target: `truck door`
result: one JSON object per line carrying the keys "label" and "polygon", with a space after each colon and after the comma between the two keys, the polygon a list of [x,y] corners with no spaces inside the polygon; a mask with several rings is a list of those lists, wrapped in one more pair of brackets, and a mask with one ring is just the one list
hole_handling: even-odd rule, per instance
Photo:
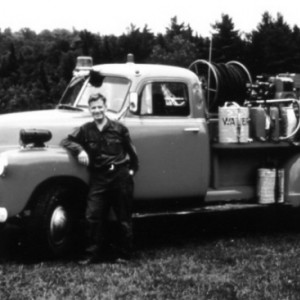
{"label": "truck door", "polygon": [[140,160],[140,170],[136,178],[136,198],[171,198],[203,196],[207,188],[209,173],[208,167],[209,159],[206,125],[204,118],[193,118],[189,92],[187,84],[182,82],[152,82],[145,85],[139,95],[139,103],[138,116],[132,120],[136,126],[130,126],[138,152]]}

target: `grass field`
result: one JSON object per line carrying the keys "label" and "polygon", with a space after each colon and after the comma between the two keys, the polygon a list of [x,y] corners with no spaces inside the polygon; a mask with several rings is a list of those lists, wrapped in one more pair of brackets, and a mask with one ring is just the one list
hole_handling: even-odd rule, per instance
{"label": "grass field", "polygon": [[295,213],[278,211],[269,213],[253,211],[254,212],[234,212],[218,214],[212,213],[201,215],[173,217],[161,217],[135,221],[136,249],[136,258],[125,264],[116,264],[108,263],[81,267],[72,258],[52,261],[32,261],[22,255],[22,247],[18,246],[0,266],[0,299],[166,299],[254,299],[286,300],[300,299],[300,235],[299,212]]}

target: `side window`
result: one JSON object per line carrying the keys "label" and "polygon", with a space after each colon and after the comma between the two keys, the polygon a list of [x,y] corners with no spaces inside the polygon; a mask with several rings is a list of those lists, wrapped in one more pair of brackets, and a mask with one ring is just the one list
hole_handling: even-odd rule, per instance
{"label": "side window", "polygon": [[189,106],[188,91],[186,84],[178,82],[154,82],[146,84],[144,88],[139,96],[140,108],[140,115],[161,116],[185,116],[189,115],[190,110]]}

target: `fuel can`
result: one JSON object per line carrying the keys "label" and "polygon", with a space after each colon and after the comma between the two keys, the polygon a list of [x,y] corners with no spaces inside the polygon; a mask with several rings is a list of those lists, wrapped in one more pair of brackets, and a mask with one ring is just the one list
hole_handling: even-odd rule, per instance
{"label": "fuel can", "polygon": [[218,121],[219,137],[219,143],[247,143],[249,140],[249,108],[240,106],[234,102],[226,102],[224,107],[219,107],[219,117]]}

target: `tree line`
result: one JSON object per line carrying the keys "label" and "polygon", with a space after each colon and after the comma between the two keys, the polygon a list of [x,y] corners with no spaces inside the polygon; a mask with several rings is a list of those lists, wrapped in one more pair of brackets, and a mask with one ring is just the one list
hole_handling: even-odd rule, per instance
{"label": "tree line", "polygon": [[300,30],[298,26],[291,27],[279,12],[275,18],[265,11],[260,22],[255,29],[248,33],[237,31],[231,17],[226,14],[221,15],[221,20],[212,25],[212,37],[206,37],[196,34],[189,24],[179,23],[176,16],[172,18],[164,33],[154,34],[146,24],[143,29],[131,24],[125,33],[119,36],[95,34],[86,30],[78,31],[74,29],[70,31],[65,29],[45,30],[38,34],[29,28],[25,28],[13,33],[9,27],[0,32],[0,113],[49,108],[57,104],[72,75],[76,62],[76,57],[81,55],[93,57],[94,64],[117,62],[125,62],[128,53],[134,53],[135,63],[158,63],[187,67],[194,61],[198,59],[208,60],[211,51],[212,61],[218,63],[236,60],[244,64],[249,70],[253,77],[260,74],[276,74],[284,72],[300,73]]}

